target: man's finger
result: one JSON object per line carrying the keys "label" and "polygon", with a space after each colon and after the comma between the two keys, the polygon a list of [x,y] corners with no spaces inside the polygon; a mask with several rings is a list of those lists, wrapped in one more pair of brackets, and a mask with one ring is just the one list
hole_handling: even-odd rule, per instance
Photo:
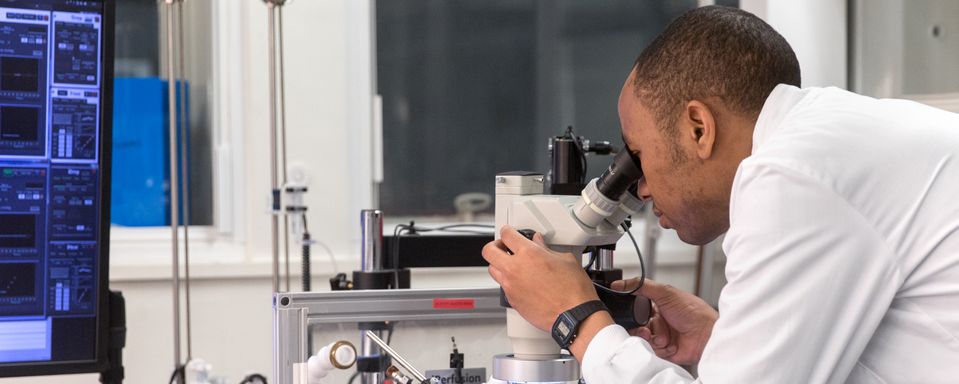
{"label": "man's finger", "polygon": [[669,358],[676,354],[676,353],[678,349],[674,346],[669,346],[669,347],[662,349],[654,349],[654,351],[658,357],[669,360]]}
{"label": "man's finger", "polygon": [[642,338],[648,342],[650,341],[652,337],[652,333],[651,332],[648,328],[644,327],[640,327],[631,331],[631,333],[635,336]]}
{"label": "man's finger", "polygon": [[537,232],[536,232],[531,240],[535,243],[541,246],[546,247],[545,239],[543,235],[541,233]]}
{"label": "man's finger", "polygon": [[528,245],[531,241],[521,234],[515,229],[509,225],[505,225],[501,228],[500,235],[500,239],[505,245],[509,249],[515,253]]}
{"label": "man's finger", "polygon": [[[628,291],[634,289],[639,284],[640,278],[631,278],[633,279],[619,280],[615,281],[611,283],[610,287],[615,290],[624,291]],[[651,281],[647,279],[646,282]]]}
{"label": "man's finger", "polygon": [[650,330],[653,336],[651,342],[652,345],[657,348],[662,348],[667,346],[671,338],[671,334],[669,326],[663,318],[659,316],[653,316],[650,320],[647,326]]}
{"label": "man's finger", "polygon": [[490,275],[497,283],[501,285],[502,273],[500,270],[491,265],[492,266],[488,267],[488,271]]}
{"label": "man's finger", "polygon": [[508,257],[510,256],[507,252],[506,246],[500,240],[496,240],[488,243],[483,247],[482,252],[482,256],[488,263],[492,265],[497,264],[501,261],[503,257]]}

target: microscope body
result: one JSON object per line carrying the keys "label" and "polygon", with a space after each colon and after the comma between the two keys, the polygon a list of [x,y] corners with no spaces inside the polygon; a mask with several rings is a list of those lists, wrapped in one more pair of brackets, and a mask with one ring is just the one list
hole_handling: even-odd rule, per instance
{"label": "microscope body", "polygon": [[[495,221],[497,239],[502,226],[509,225],[517,229],[530,229],[541,234],[547,246],[554,251],[570,253],[581,258],[585,247],[615,244],[625,232],[620,225],[627,216],[639,213],[643,203],[627,192],[621,192],[622,197],[615,200],[607,198],[597,191],[597,180],[593,180],[579,196],[543,194],[545,179],[542,174],[526,172],[513,172],[496,175]],[[561,354],[560,348],[548,333],[537,328],[521,317],[517,311],[507,307],[507,333],[513,348],[513,354],[496,355],[494,359],[491,383],[510,382],[537,383],[578,383],[580,378],[579,365],[571,355]]]}

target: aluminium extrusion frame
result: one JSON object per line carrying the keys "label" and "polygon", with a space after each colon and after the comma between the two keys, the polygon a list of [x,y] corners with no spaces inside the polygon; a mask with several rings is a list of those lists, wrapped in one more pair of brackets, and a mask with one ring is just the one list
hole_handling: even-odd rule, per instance
{"label": "aluminium extrusion frame", "polygon": [[[309,357],[308,337],[310,326],[316,324],[425,320],[505,319],[505,309],[500,306],[500,288],[457,289],[444,289],[359,290],[355,291],[278,293],[274,294],[273,355],[273,382],[280,384],[295,384],[294,379],[305,373],[305,363]],[[300,374],[294,372],[301,369]]]}

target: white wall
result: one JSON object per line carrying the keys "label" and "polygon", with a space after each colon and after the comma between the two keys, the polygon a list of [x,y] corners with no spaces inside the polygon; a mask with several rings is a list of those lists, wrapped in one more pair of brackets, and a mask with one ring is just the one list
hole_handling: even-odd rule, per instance
{"label": "white wall", "polygon": [[785,37],[795,52],[799,61],[802,73],[802,86],[836,86],[842,88],[847,88],[847,0],[814,0],[792,1],[770,0],[740,0],[741,8],[754,14],[766,21]]}
{"label": "white wall", "polygon": [[[228,383],[235,383],[247,372],[271,373],[272,355],[268,196],[268,143],[266,7],[261,1],[213,0],[217,65],[216,69],[218,106],[215,156],[221,164],[218,187],[231,189],[235,204],[219,200],[220,216],[230,218],[229,232],[193,231],[193,352],[213,365],[216,374],[229,376]],[[337,256],[340,271],[350,272],[358,266],[358,209],[369,207],[371,175],[370,124],[369,65],[369,2],[352,0],[290,1],[283,16],[286,29],[287,108],[290,160],[305,164],[313,180],[307,199],[313,236],[329,245]],[[119,231],[112,245],[111,288],[123,291],[127,302],[128,340],[124,355],[128,383],[166,383],[173,365],[172,324],[167,231]],[[660,242],[658,279],[692,291],[696,250],[680,243],[674,232],[666,231]],[[413,286],[423,288],[440,287],[494,286],[484,268],[416,271]],[[96,383],[96,375],[70,375],[57,377],[0,379],[0,383]],[[326,290],[326,280],[335,270],[320,248],[314,248],[314,286]],[[631,244],[624,239],[620,244],[617,261],[630,277],[639,274]],[[420,340],[397,337],[400,350],[421,348]],[[466,334],[482,337],[490,330],[480,327]],[[503,351],[491,350],[480,353],[489,355]],[[641,224],[633,232],[644,233]]]}

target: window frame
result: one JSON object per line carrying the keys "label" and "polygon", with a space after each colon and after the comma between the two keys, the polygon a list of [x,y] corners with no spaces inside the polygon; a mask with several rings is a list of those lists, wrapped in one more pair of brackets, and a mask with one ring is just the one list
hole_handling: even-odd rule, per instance
{"label": "window frame", "polygon": [[[243,262],[243,252],[235,252],[243,244],[244,234],[240,229],[244,224],[245,179],[243,171],[234,165],[234,159],[243,159],[243,137],[244,133],[242,96],[245,85],[242,80],[243,30],[244,7],[233,6],[227,1],[217,0],[210,3],[213,34],[210,38],[213,44],[211,94],[202,94],[210,100],[211,129],[211,174],[213,178],[213,225],[190,225],[191,263],[232,262]],[[120,267],[120,277],[124,277],[123,268],[165,265],[171,265],[171,228],[167,226],[133,227],[111,225],[111,263]],[[164,7],[158,3],[158,16],[164,17]],[[164,270],[157,275],[168,273]],[[141,271],[137,276],[145,275]]]}

